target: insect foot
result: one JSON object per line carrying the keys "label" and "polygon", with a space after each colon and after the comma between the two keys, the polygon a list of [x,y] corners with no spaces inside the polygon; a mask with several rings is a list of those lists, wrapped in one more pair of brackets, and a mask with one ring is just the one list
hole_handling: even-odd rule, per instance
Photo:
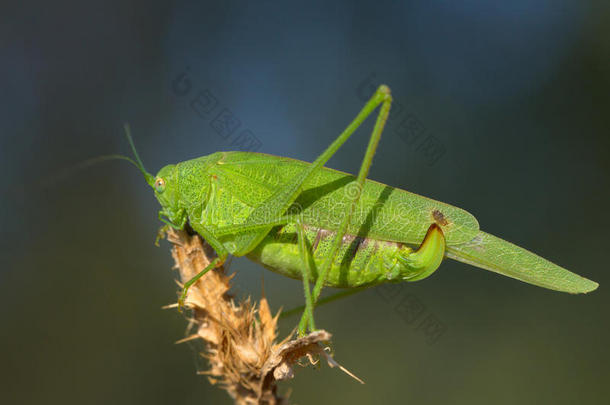
{"label": "insect foot", "polygon": [[[277,328],[279,313],[272,315],[267,299],[263,298],[257,303],[248,298],[240,301],[230,294],[230,277],[226,274],[224,268],[220,266],[210,271],[187,291],[180,305],[185,305],[191,309],[189,320],[190,327],[186,337],[176,343],[198,340],[203,343],[204,349],[202,355],[209,362],[209,369],[197,371],[207,376],[210,382],[227,391],[237,404],[255,404],[288,405],[288,399],[281,396],[277,388],[277,381],[295,378],[294,365],[305,366],[318,363],[319,359],[324,359],[330,367],[338,367],[352,377],[362,382],[337,363],[328,351],[327,342],[331,341],[331,334],[323,330],[313,332],[301,338],[294,338],[292,334],[278,342]],[[209,267],[214,251],[197,235],[189,235],[185,232],[171,229],[167,235],[172,246],[172,253],[180,278],[185,284],[195,276],[201,268]]]}
{"label": "insect foot", "polygon": [[178,311],[181,312],[184,307],[186,297],[188,292],[188,288],[186,287],[185,286],[182,290],[181,295],[178,300],[177,307],[178,305]]}

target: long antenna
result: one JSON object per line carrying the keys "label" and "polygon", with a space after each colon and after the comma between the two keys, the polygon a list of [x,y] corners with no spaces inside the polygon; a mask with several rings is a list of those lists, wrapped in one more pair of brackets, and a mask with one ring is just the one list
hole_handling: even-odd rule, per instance
{"label": "long antenna", "polygon": [[131,148],[136,161],[135,162],[131,159],[121,155],[113,155],[112,154],[113,158],[122,159],[129,161],[135,165],[141,171],[145,178],[147,182],[150,186],[154,186],[154,178],[151,174],[147,172],[139,156],[135,147],[131,133],[130,127],[128,123],[124,123],[124,128],[126,136]]}
{"label": "long antenna", "polygon": [[154,177],[146,171],[136,150],[130,131],[129,125],[125,124],[124,129],[125,127],[126,136],[131,147],[133,153],[136,160],[126,156],[118,154],[103,155],[87,159],[70,166],[58,170],[48,175],[44,176],[36,182],[38,187],[49,187],[68,178],[76,172],[105,161],[114,160],[124,160],[130,163],[140,170],[144,176],[148,184],[152,187],[154,187]]}

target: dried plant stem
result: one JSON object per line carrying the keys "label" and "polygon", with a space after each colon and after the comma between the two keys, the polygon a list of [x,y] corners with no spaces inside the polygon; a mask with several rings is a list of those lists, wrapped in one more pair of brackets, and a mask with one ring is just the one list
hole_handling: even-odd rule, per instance
{"label": "dried plant stem", "polygon": [[[299,339],[293,339],[289,336],[276,343],[278,315],[272,316],[267,300],[263,297],[257,305],[249,299],[237,303],[229,293],[231,280],[222,267],[209,272],[190,288],[184,305],[192,311],[191,323],[195,332],[179,342],[200,339],[204,342],[205,352],[201,354],[208,359],[210,367],[205,373],[212,384],[217,384],[229,393],[237,404],[287,405],[289,401],[277,394],[277,381],[293,378],[293,365],[305,356],[312,363],[318,356],[326,358],[331,366],[339,366],[325,350],[324,342],[330,341],[331,334],[323,330],[319,330]],[[198,235],[190,235],[185,231],[169,230],[166,237],[172,244],[172,254],[182,282],[189,280],[208,264],[215,254]]]}

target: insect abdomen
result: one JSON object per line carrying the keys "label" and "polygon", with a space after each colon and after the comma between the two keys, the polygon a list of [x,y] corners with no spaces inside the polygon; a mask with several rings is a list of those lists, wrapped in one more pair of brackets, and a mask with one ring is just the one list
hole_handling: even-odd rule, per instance
{"label": "insect abdomen", "polygon": [[[406,256],[413,250],[404,244],[348,235],[343,238],[343,242],[330,270],[325,285],[340,288],[365,286],[378,284],[390,281],[401,281],[409,270],[398,259],[399,255]],[[265,238],[247,257],[261,264],[270,270],[295,279],[301,279],[303,264],[298,250],[296,225],[290,224],[283,227],[274,228]],[[306,227],[305,231],[309,246],[312,252],[316,268],[312,275],[312,283],[317,277],[317,271],[328,256],[336,233],[320,228]]]}

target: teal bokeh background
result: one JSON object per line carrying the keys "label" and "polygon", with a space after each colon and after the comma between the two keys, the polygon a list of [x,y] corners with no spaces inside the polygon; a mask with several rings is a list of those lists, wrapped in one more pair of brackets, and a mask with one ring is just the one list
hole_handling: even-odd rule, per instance
{"label": "teal bokeh background", "polygon": [[[431,278],[390,291],[374,289],[318,310],[317,324],[333,332],[336,358],[368,383],[362,386],[328,367],[300,371],[292,385],[295,403],[552,404],[603,403],[609,392],[608,255],[610,60],[610,6],[605,2],[401,2],[312,2],[300,7],[277,3],[111,1],[95,4],[72,2],[5,5],[1,14],[0,164],[3,172],[0,287],[1,403],[230,404],[229,398],[195,373],[199,365],[191,348],[172,344],[183,336],[187,324],[180,314],[159,309],[177,298],[168,244],[155,248],[157,202],[137,171],[123,162],[110,162],[71,172],[80,161],[105,153],[129,153],[121,125],[129,120],[143,161],[153,173],[165,164],[241,146],[234,140],[244,129],[261,143],[258,151],[312,161],[361,109],[368,88],[382,82],[391,86],[396,102],[372,168],[370,178],[465,208],[477,217],[483,229],[532,250],[601,284],[599,290],[587,296],[570,296],[537,288],[448,260]],[[232,261],[238,294],[260,296],[262,280],[274,310],[302,304],[301,286],[240,258]],[[328,166],[356,173],[365,148],[370,122],[331,161]],[[240,124],[235,133],[223,137],[212,122],[226,108]],[[420,323],[432,318],[444,328],[433,344]],[[191,105],[200,92],[217,103],[209,114]],[[174,79],[187,72],[190,91],[175,90]],[[297,320],[284,321],[281,332],[287,333]],[[434,140],[436,155],[420,142]]]}

